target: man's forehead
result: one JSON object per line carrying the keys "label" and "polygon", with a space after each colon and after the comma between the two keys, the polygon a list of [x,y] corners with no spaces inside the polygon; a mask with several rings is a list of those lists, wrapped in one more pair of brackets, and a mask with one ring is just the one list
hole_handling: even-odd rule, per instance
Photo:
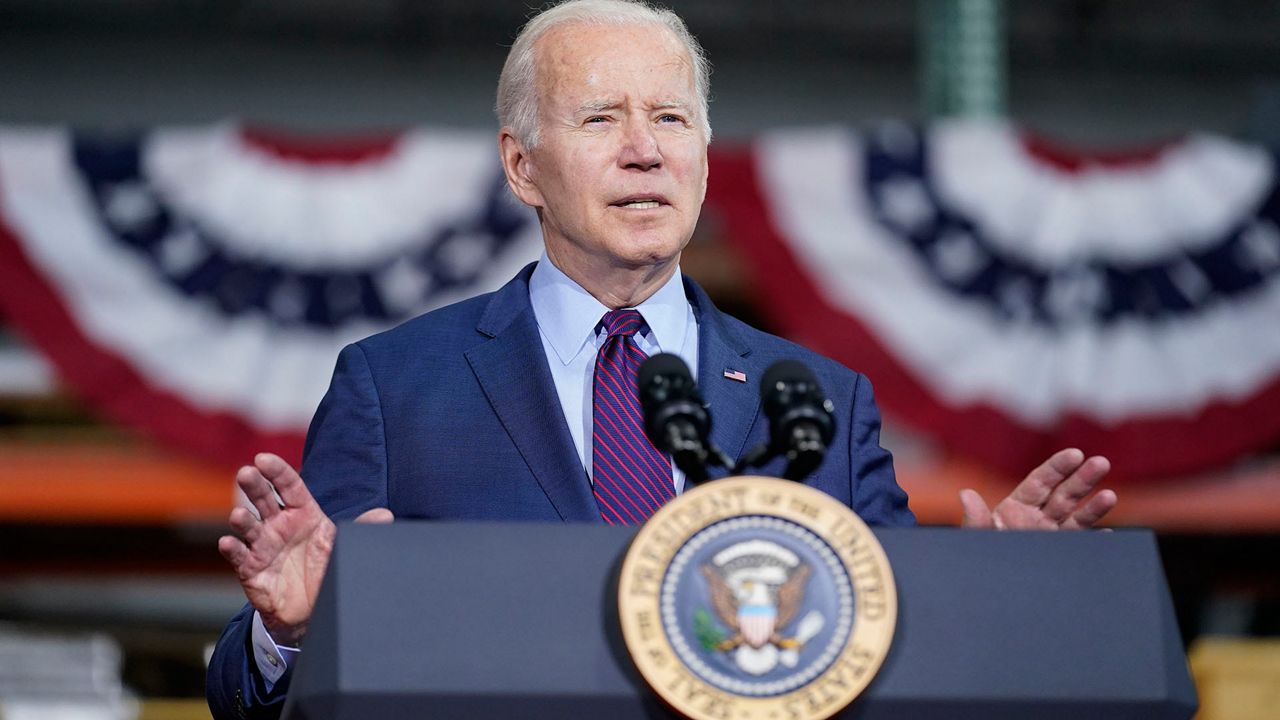
{"label": "man's forehead", "polygon": [[[605,79],[617,79],[609,74],[610,69],[649,75],[656,85],[670,85],[655,102],[678,102],[687,104],[688,100],[677,96],[693,92],[693,67],[686,48],[669,28],[655,24],[635,24],[613,25],[571,23],[550,29],[536,43],[538,83],[547,89],[569,82],[588,87],[599,86]],[[590,102],[601,102],[613,99],[607,91],[599,97],[593,97]]]}

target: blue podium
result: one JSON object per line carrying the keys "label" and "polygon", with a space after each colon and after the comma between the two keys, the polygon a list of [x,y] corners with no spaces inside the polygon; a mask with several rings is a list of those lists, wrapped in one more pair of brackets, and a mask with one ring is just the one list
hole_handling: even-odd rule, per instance
{"label": "blue podium", "polygon": [[[301,658],[294,672],[284,717],[302,720],[385,718],[666,718],[672,714],[647,688],[632,664],[618,629],[615,595],[618,567],[635,529],[577,525],[396,522],[390,525],[342,525]],[[1153,534],[1144,530],[1107,533],[993,532],[919,528],[875,531],[892,565],[898,588],[899,612],[893,648],[874,682],[839,718],[977,718],[1191,718],[1197,704]]]}

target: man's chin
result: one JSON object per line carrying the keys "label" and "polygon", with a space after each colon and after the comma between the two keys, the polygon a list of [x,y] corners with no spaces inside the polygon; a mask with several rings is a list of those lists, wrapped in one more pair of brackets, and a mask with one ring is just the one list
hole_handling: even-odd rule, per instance
{"label": "man's chin", "polygon": [[631,269],[653,268],[657,271],[678,263],[681,255],[682,246],[673,247],[670,243],[650,248],[639,248],[635,251],[629,252],[617,258],[619,266]]}

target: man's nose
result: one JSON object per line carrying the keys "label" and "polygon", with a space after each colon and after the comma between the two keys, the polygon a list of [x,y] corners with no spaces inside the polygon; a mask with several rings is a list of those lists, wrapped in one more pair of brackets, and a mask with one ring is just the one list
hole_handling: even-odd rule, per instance
{"label": "man's nose", "polygon": [[652,126],[647,119],[628,121],[624,137],[624,143],[620,153],[619,162],[622,167],[647,170],[660,166],[662,162],[662,156],[657,137]]}

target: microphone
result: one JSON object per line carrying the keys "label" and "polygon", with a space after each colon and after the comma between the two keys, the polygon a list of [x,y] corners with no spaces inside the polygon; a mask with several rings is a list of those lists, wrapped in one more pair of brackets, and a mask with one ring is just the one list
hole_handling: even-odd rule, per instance
{"label": "microphone", "polygon": [[707,463],[725,464],[722,454],[708,440],[711,421],[688,367],[680,357],[669,353],[660,353],[649,358],[641,364],[638,374],[639,397],[643,411],[646,434],[658,449],[671,455],[675,463],[691,482],[698,483],[707,480]]}
{"label": "microphone", "polygon": [[782,360],[769,367],[762,378],[760,388],[764,413],[769,420],[770,432],[768,456],[783,454],[788,462],[784,475],[786,479],[799,481],[814,471],[822,462],[835,431],[834,405],[825,395],[812,371],[801,362],[793,360]]}

